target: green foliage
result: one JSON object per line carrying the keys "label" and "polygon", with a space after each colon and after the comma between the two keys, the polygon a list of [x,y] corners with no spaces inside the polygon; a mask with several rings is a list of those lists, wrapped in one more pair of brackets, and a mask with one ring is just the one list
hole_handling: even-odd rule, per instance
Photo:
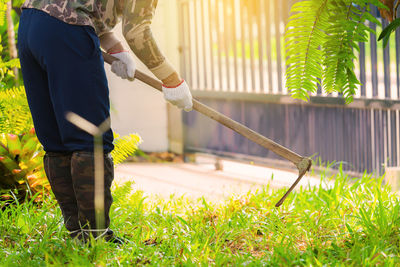
{"label": "green foliage", "polygon": [[0,0],[0,26],[5,24],[6,17],[6,13],[7,5],[6,7],[7,1],[8,0]]}
{"label": "green foliage", "polygon": [[[5,17],[6,5],[7,1],[0,0],[0,57],[1,55],[0,64],[0,90],[6,88],[17,86],[24,83],[22,81],[22,77],[20,74],[18,81],[16,81],[14,72],[15,68],[20,68],[19,59],[10,59],[9,51],[9,47],[7,33],[8,24],[6,22]],[[18,27],[19,23],[19,17],[17,13],[13,10],[11,10],[11,16],[13,21],[14,27],[15,36],[17,36]],[[13,2],[13,4],[20,4],[17,2]]]}
{"label": "green foliage", "polygon": [[129,135],[121,137],[118,135],[115,136],[114,144],[115,148],[111,153],[113,158],[114,162],[115,165],[119,164],[126,160],[129,156],[132,156],[135,152],[137,148],[138,144],[140,144],[141,140],[139,136],[134,134],[129,134]]}
{"label": "green foliage", "polygon": [[0,133],[8,133],[19,134],[24,133],[30,130],[33,126],[31,115],[28,104],[26,98],[24,87],[19,87],[17,88],[13,88],[0,90]]}
{"label": "green foliage", "polygon": [[295,3],[292,7],[290,16],[285,35],[287,63],[287,86],[293,97],[305,100],[309,99],[309,94],[317,91],[320,84],[326,93],[337,92],[342,93],[347,103],[352,101],[356,88],[360,84],[354,72],[355,51],[359,50],[358,42],[368,42],[368,32],[374,32],[366,24],[367,20],[380,25],[378,20],[371,15],[370,10],[371,3],[383,9],[385,6],[377,0],[308,0]]}
{"label": "green foliage", "polygon": [[383,40],[384,47],[386,48],[387,45],[391,35],[399,26],[400,28],[400,18],[398,18],[394,20],[384,29],[383,30],[379,36],[378,41]]}
{"label": "green foliage", "polygon": [[316,85],[322,77],[322,70],[321,66],[323,62],[323,53],[319,48],[327,36],[324,31],[327,27],[328,22],[326,14],[328,0],[318,1],[310,1],[302,1],[294,4],[291,9],[291,16],[288,23],[285,35],[286,49],[287,58],[286,63],[288,67],[286,74],[287,79],[286,84],[293,97],[303,99],[308,99],[308,92],[316,92],[317,88]]}
{"label": "green foliage", "polygon": [[20,8],[25,1],[26,0],[13,0],[12,2],[12,6],[15,8]]}
{"label": "green foliage", "polygon": [[140,265],[163,266],[372,266],[400,266],[400,198],[387,187],[382,184],[382,178],[377,178],[366,175],[356,180],[341,172],[333,177],[321,176],[321,185],[316,187],[306,186],[291,194],[284,204],[278,210],[273,206],[286,189],[270,190],[268,186],[255,192],[233,197],[221,203],[210,202],[206,199],[191,200],[185,197],[172,197],[165,199],[160,199],[153,196],[147,196],[141,191],[130,191],[133,184],[119,185],[114,190],[114,203],[111,211],[112,227],[118,235],[123,236],[133,242],[120,247],[100,242],[84,246],[69,239],[66,231],[61,224],[62,220],[60,209],[55,209],[55,203],[50,198],[40,207],[31,202],[8,207],[0,212],[0,266],[26,265],[30,266],[57,265],[86,266],[129,266]]}
{"label": "green foliage", "polygon": [[36,195],[40,197],[42,192],[48,192],[50,189],[43,167],[43,161],[44,151],[36,136],[34,129],[31,129],[30,131],[20,135],[8,134],[1,134],[0,143],[0,199],[5,200],[9,199],[14,200],[16,198],[20,200],[28,198],[37,193],[41,194]]}

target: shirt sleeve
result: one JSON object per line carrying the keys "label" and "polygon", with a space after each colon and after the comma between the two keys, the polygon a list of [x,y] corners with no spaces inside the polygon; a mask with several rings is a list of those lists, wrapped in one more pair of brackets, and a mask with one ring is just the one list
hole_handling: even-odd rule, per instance
{"label": "shirt sleeve", "polygon": [[131,49],[134,53],[149,69],[158,79],[163,80],[175,72],[175,70],[170,63],[169,63],[160,50],[152,34],[150,26],[157,4],[158,0],[127,0],[123,12],[122,24],[124,36]]}
{"label": "shirt sleeve", "polygon": [[100,43],[102,48],[106,51],[107,51],[111,48],[118,43],[120,43],[120,41],[112,31],[104,33],[103,34],[99,36]]}

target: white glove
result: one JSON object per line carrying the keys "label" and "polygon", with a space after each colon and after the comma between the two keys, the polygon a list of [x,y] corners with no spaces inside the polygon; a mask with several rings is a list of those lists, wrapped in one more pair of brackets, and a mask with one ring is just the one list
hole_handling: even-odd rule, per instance
{"label": "white glove", "polygon": [[111,55],[119,59],[118,61],[114,61],[111,66],[111,71],[115,73],[115,74],[123,79],[126,79],[133,80],[136,69],[136,65],[132,57],[129,52],[125,51],[121,51],[123,52],[116,53],[112,53]]}
{"label": "white glove", "polygon": [[176,87],[167,87],[163,85],[162,88],[164,94],[164,98],[172,104],[177,106],[177,107],[182,109],[182,108],[187,112],[191,111],[193,105],[192,100],[192,96],[190,92],[190,90],[186,82],[184,80]]}

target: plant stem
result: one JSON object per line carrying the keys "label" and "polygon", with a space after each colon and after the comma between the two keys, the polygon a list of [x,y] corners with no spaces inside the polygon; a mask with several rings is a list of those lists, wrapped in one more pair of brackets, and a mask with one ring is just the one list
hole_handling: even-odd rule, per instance
{"label": "plant stem", "polygon": [[399,2],[398,0],[395,6],[394,13],[394,19],[398,18],[397,17],[397,11],[400,4],[400,0]]}

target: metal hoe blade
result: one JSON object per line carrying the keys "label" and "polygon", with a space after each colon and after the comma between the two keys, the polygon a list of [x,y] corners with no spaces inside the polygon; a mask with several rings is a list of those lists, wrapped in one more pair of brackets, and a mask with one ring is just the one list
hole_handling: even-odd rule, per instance
{"label": "metal hoe blade", "polygon": [[297,167],[299,171],[299,175],[295,182],[293,184],[280,200],[276,203],[275,207],[277,207],[281,206],[287,197],[300,181],[305,174],[310,170],[312,163],[311,159],[307,158],[303,158],[303,159],[297,166]]}

